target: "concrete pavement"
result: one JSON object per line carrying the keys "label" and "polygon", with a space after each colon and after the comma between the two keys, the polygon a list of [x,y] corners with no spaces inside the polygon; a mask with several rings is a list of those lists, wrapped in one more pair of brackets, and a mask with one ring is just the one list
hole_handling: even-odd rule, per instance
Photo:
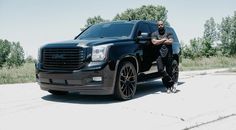
{"label": "concrete pavement", "polygon": [[38,85],[36,83],[0,85],[0,130],[14,130],[19,129],[30,130],[55,129],[59,130],[70,129],[70,130],[77,129],[89,130],[100,129],[111,129],[115,130],[126,129],[147,130],[158,129],[168,129],[172,130],[185,129],[236,129],[236,79],[236,73],[232,73],[223,71],[214,71],[210,70],[200,74],[199,71],[189,72],[181,72],[179,81],[178,92],[174,94],[167,94],[160,80],[156,80],[151,82],[139,84],[135,98],[131,100],[123,102],[116,101],[109,96],[84,96],[76,94],[70,94],[66,96],[54,96],[44,91],[40,90]]}

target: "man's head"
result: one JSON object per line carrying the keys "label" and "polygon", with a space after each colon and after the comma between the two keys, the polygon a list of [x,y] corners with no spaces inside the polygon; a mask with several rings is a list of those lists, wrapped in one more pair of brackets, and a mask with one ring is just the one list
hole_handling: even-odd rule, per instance
{"label": "man's head", "polygon": [[165,25],[164,27],[164,22],[162,21],[157,21],[157,25],[159,33],[162,35],[165,33],[165,28],[164,30]]}

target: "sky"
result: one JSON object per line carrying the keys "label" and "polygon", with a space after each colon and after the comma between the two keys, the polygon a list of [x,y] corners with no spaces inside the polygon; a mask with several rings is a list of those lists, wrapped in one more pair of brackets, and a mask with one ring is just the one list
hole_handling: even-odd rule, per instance
{"label": "sky", "polygon": [[47,43],[68,40],[72,39],[80,33],[80,29],[86,24],[86,20],[90,17],[100,15],[102,18],[112,20],[117,13],[121,13],[129,8],[138,8],[144,5],[160,5],[165,6],[168,11],[168,20],[171,25],[176,31],[180,41],[187,43],[194,37],[201,37],[203,34],[205,21],[211,17],[213,17],[217,23],[220,23],[223,17],[232,16],[236,8],[236,0],[121,0],[117,1],[107,0],[101,0],[97,1],[93,0],[0,0],[0,39],[5,39],[16,42],[19,41],[25,52],[26,57],[30,55],[36,58],[39,47]]}

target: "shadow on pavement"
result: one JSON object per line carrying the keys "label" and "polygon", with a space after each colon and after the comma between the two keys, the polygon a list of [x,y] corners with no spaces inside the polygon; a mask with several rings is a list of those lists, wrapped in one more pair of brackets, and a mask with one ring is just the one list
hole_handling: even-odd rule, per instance
{"label": "shadow on pavement", "polygon": [[[67,95],[62,95],[58,96],[49,94],[50,95],[43,96],[42,99],[47,101],[58,102],[68,103],[79,104],[104,104],[117,103],[121,103],[125,101],[119,101],[113,98],[112,95],[100,96],[102,95],[80,95],[76,93],[71,93]],[[134,99],[140,98],[151,94],[157,94],[166,93],[166,89],[160,80],[155,80],[157,81],[152,81],[141,83],[138,84],[137,87],[136,93],[134,97]],[[183,82],[179,82],[179,85],[183,84]],[[129,100],[127,101],[131,101],[133,100]],[[176,91],[179,92],[179,91],[180,90]]]}
{"label": "shadow on pavement", "polygon": [[[156,81],[152,81],[141,83],[139,84],[137,90],[136,89],[136,94],[134,98],[138,98],[151,94],[157,94],[166,93],[166,88],[163,84],[161,80],[154,80]],[[180,92],[180,90],[178,90],[178,89],[182,83],[183,84],[185,83],[183,82],[179,82],[178,85],[179,85],[177,89],[177,92],[176,93]]]}

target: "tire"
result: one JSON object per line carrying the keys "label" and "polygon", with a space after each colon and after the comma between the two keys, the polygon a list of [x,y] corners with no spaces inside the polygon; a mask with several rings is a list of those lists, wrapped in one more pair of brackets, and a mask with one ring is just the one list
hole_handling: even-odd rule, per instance
{"label": "tire", "polygon": [[66,91],[60,91],[52,90],[47,91],[53,95],[67,95],[69,93]]}
{"label": "tire", "polygon": [[135,68],[133,64],[129,62],[123,62],[119,65],[116,78],[115,90],[114,93],[115,98],[121,100],[129,100],[133,98],[135,94],[137,85],[137,73]]}

